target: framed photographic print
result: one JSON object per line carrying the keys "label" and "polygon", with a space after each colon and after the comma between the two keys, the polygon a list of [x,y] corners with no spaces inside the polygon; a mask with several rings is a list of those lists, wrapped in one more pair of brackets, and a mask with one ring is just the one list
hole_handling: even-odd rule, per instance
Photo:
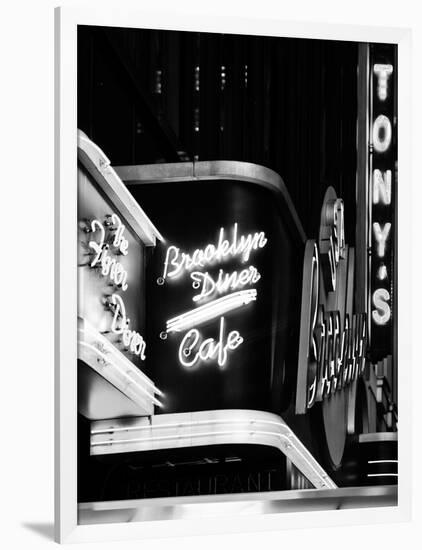
{"label": "framed photographic print", "polygon": [[409,174],[409,30],[303,24],[260,20],[200,19],[131,12],[58,8],[56,12],[56,540],[63,542],[151,537],[167,535],[404,520],[410,513],[410,360],[407,311],[410,297],[408,236]]}

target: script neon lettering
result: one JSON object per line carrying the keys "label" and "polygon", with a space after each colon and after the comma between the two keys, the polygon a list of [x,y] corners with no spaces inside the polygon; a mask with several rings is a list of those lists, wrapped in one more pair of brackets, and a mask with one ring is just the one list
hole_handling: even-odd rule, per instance
{"label": "script neon lettering", "polygon": [[126,315],[126,311],[123,299],[118,294],[113,294],[111,297],[111,303],[113,306],[114,313],[111,327],[111,331],[115,334],[121,335],[124,346],[128,347],[130,351],[136,355],[140,356],[141,360],[145,360],[145,352],[146,344],[144,338],[137,332],[129,329],[130,319]]}
{"label": "script neon lettering", "polygon": [[[319,258],[318,249],[315,243],[314,243],[313,247],[311,268],[310,271],[311,275],[310,294],[310,317],[311,323],[309,337],[310,335],[309,346],[309,360],[312,365],[317,365],[318,350],[317,345],[315,331],[317,320],[319,297]],[[314,378],[309,382],[308,391],[308,402],[307,406],[311,407],[315,401],[317,386],[317,373],[315,368]]]}
{"label": "script neon lettering", "polygon": [[129,243],[127,239],[123,235],[125,229],[125,225],[123,225],[118,215],[113,213],[111,217],[113,224],[117,225],[115,236],[113,241],[113,245],[120,250],[121,254],[126,255],[128,254],[128,249]]}
{"label": "script neon lettering", "polygon": [[227,273],[220,269],[216,280],[207,272],[202,272],[196,271],[191,273],[192,285],[194,289],[201,289],[201,292],[192,298],[195,302],[212,295],[215,293],[221,294],[230,290],[234,290],[249,284],[254,284],[262,277],[254,266],[250,266],[239,272],[235,271],[231,273]]}
{"label": "script neon lettering", "polygon": [[321,229],[320,236],[320,244],[322,259],[322,263],[326,280],[330,291],[335,291],[337,282],[337,270],[341,256],[343,256],[345,244],[344,229],[344,205],[342,199],[336,199],[327,204],[325,216],[325,226]]}
{"label": "script neon lettering", "polygon": [[[128,287],[127,280],[128,274],[122,264],[114,257],[110,256],[110,245],[105,242],[106,232],[104,226],[100,221],[95,219],[91,223],[91,231],[95,234],[98,230],[100,238],[99,242],[92,240],[88,243],[89,247],[93,249],[95,254],[89,266],[94,267],[99,264],[101,268],[101,275],[109,277],[112,282],[121,287],[124,292]],[[112,245],[119,250],[124,255],[128,253],[128,241],[123,237],[123,233],[125,226],[121,224],[120,220],[117,215],[113,214],[114,218],[113,222],[118,224],[115,237]]]}
{"label": "script neon lettering", "polygon": [[225,320],[222,316],[220,319],[219,336],[218,341],[212,338],[208,338],[202,341],[200,332],[196,329],[192,329],[188,331],[182,340],[179,347],[179,361],[184,367],[189,368],[196,366],[198,362],[203,361],[216,360],[220,368],[224,368],[227,362],[228,356],[228,352],[234,350],[242,344],[243,339],[238,331],[232,331],[228,333],[227,338],[225,338]]}
{"label": "script neon lettering", "polygon": [[230,242],[225,236],[225,229],[221,227],[217,245],[211,244],[207,244],[204,249],[197,249],[191,254],[182,251],[177,247],[173,245],[167,249],[164,265],[163,278],[176,278],[183,270],[187,271],[220,261],[227,257],[239,257],[243,262],[247,262],[252,252],[264,247],[267,242],[264,232],[256,232],[252,234],[238,236],[238,226],[236,222],[233,227],[232,236]]}
{"label": "script neon lettering", "polygon": [[98,229],[100,232],[100,242],[92,241],[89,242],[89,246],[94,250],[95,254],[91,262],[91,267],[94,267],[98,262],[101,256],[104,244],[105,238],[105,230],[103,224],[95,219],[91,223],[91,231],[95,233]]}

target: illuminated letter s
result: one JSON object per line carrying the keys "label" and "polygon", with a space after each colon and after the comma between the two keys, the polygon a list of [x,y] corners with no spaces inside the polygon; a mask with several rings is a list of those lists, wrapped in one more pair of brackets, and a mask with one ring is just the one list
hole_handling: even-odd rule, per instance
{"label": "illuminated letter s", "polygon": [[390,296],[389,291],[383,288],[379,288],[374,292],[373,297],[373,303],[376,309],[372,311],[372,316],[374,321],[379,325],[385,325],[389,320],[391,316],[391,310],[388,301],[390,300]]}

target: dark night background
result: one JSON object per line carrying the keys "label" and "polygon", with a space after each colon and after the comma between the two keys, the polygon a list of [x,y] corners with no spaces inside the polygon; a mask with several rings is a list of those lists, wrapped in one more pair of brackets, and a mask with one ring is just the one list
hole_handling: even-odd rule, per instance
{"label": "dark night background", "polygon": [[357,85],[358,43],[346,42],[229,35],[80,26],[78,32],[78,127],[102,148],[114,166],[188,160],[234,160],[256,163],[275,170],[284,180],[308,237],[316,235],[317,223],[315,216],[327,186],[332,185],[345,202],[346,238],[349,245],[354,245],[355,217]]}

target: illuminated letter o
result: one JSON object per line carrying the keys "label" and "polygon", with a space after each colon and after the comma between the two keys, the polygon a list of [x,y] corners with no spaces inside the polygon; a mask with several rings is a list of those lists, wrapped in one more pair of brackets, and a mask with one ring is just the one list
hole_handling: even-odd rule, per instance
{"label": "illuminated letter o", "polygon": [[376,151],[380,153],[387,151],[390,145],[392,137],[392,129],[390,120],[384,115],[379,115],[374,122],[373,127],[373,144]]}

